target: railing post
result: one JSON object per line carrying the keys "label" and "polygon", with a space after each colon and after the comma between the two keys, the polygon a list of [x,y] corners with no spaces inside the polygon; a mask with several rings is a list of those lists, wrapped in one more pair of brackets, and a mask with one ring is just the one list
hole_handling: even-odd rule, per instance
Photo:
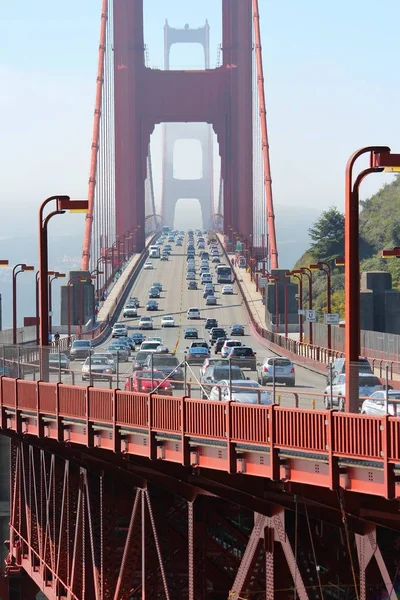
{"label": "railing post", "polygon": [[225,427],[226,431],[225,432],[227,443],[227,451],[228,473],[232,474],[236,473],[236,449],[235,444],[231,441],[232,421],[232,405],[231,401],[225,403],[225,422],[226,426]]}
{"label": "railing post", "polygon": [[57,382],[55,385],[56,405],[56,414],[57,434],[57,438],[58,442],[63,442],[64,440],[63,428],[62,423],[62,417],[60,417],[60,399],[59,397],[60,393],[59,389],[62,384],[62,383]]}
{"label": "railing post", "polygon": [[114,453],[121,453],[121,437],[119,431],[117,427],[117,389],[114,389],[113,392],[112,402],[113,402],[112,420],[113,436],[113,441]]}
{"label": "railing post", "polygon": [[390,425],[389,416],[388,414],[382,417],[381,426],[381,433],[383,466],[383,470],[385,490],[385,497],[390,500],[395,499],[395,480],[393,466],[389,461],[390,457],[389,456],[391,444],[390,443]]}
{"label": "railing post", "polygon": [[267,417],[269,420],[269,440],[270,446],[270,465],[271,479],[274,481],[279,481],[280,475],[280,463],[278,451],[275,448],[275,428],[276,412],[277,408],[275,405],[271,405],[268,410]]}
{"label": "railing post", "polygon": [[156,432],[152,432],[152,421],[153,399],[153,394],[151,393],[147,395],[148,399],[148,425],[149,447],[149,457],[152,461],[157,459],[157,451]]}
{"label": "railing post", "polygon": [[86,387],[85,395],[86,405],[86,431],[87,447],[89,448],[94,447],[94,440],[93,429],[92,424],[90,418],[90,411],[91,395],[90,393],[93,388],[90,385]]}
{"label": "railing post", "polygon": [[329,478],[330,482],[329,486],[331,490],[335,490],[339,489],[340,480],[339,471],[339,463],[338,458],[334,455],[335,439],[335,416],[336,412],[332,410],[326,412],[325,421],[325,425],[327,433],[328,466]]}
{"label": "railing post", "polygon": [[182,464],[185,466],[190,466],[190,452],[189,439],[186,435],[186,396],[182,397],[180,402],[181,420],[181,433],[182,455]]}

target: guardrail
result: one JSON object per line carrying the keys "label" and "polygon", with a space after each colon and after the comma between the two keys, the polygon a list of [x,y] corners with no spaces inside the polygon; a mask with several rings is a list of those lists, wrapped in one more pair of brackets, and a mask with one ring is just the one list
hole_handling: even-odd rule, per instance
{"label": "guardrail", "polygon": [[[64,440],[63,428],[68,426],[68,419],[74,418],[74,442],[92,446],[94,431],[98,432],[102,425],[107,426],[104,442],[104,449],[123,447],[136,454],[140,448],[133,442],[130,450],[129,436],[150,435],[149,442],[140,446],[141,455],[151,458],[169,458],[157,454],[159,445],[158,436],[179,435],[180,444],[171,437],[171,445],[180,456],[179,461],[187,466],[201,460],[208,461],[207,453],[197,453],[197,458],[188,459],[188,445],[207,446],[207,440],[224,444],[210,468],[236,470],[229,456],[235,456],[237,446],[248,448],[239,452],[260,452],[264,448],[269,451],[270,461],[260,463],[260,470],[252,473],[280,479],[281,460],[279,453],[294,451],[299,459],[306,457],[329,464],[322,484],[334,489],[340,485],[339,463],[345,460],[359,462],[358,483],[349,478],[351,486],[364,483],[354,490],[364,493],[377,493],[386,497],[393,497],[395,490],[394,466],[400,459],[400,419],[388,416],[376,417],[326,411],[294,409],[275,405],[263,406],[193,399],[184,396],[178,397],[82,387],[61,384],[18,380],[1,376],[0,389],[1,428],[41,436],[46,427],[46,436]],[[370,469],[383,469],[384,477],[373,481],[374,488],[365,487],[364,464]],[[84,432],[81,437],[75,432],[80,421]],[[96,432],[96,445],[102,446],[102,436]],[[169,459],[178,462],[176,454]]]}
{"label": "guardrail", "polygon": [[[278,333],[272,332],[261,326],[255,317],[242,285],[234,270],[233,271],[234,277],[245,305],[248,316],[253,327],[258,335],[270,343],[274,352],[279,354],[283,349],[287,356],[295,360],[299,358],[304,366],[308,366],[325,373],[327,364],[332,360],[345,357],[344,352],[313,345],[288,338]],[[380,378],[384,376],[385,365],[389,365],[389,377],[391,385],[397,382],[393,378],[393,373],[400,373],[400,361],[390,360],[365,356],[370,362],[373,369],[378,368],[380,372]],[[228,262],[230,261],[229,255],[218,236],[219,243]],[[400,385],[400,381],[396,383]]]}

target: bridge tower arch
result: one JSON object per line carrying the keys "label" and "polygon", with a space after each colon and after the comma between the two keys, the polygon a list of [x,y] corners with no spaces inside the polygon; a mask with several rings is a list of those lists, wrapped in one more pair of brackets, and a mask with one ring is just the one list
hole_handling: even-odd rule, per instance
{"label": "bridge tower arch", "polygon": [[[144,246],[145,194],[147,159],[150,137],[157,123],[205,123],[212,125],[218,139],[223,183],[224,231],[229,236],[231,229],[248,239],[253,232],[253,156],[252,72],[253,22],[252,0],[222,0],[222,36],[223,64],[219,68],[196,71],[178,71],[149,69],[145,65],[145,54],[143,22],[143,0],[113,0],[114,28],[114,99],[115,121],[115,188],[116,236],[140,226],[137,239],[137,251]],[[176,36],[185,35],[184,30],[177,30]]]}

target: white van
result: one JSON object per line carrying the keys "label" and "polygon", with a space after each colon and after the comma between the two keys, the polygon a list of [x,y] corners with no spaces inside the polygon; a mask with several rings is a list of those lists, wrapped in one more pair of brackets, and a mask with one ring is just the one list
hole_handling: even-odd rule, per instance
{"label": "white van", "polygon": [[155,245],[151,245],[149,248],[149,258],[160,258],[160,250],[159,246]]}

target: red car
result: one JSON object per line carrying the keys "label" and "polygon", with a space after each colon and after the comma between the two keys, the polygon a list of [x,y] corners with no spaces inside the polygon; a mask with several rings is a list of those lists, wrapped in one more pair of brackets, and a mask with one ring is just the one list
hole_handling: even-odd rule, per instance
{"label": "red car", "polygon": [[157,393],[164,395],[172,395],[173,387],[168,380],[164,381],[165,375],[159,371],[153,371],[153,378],[150,370],[138,370],[128,377],[125,383],[125,391],[131,391],[136,392],[149,393],[158,386]]}

